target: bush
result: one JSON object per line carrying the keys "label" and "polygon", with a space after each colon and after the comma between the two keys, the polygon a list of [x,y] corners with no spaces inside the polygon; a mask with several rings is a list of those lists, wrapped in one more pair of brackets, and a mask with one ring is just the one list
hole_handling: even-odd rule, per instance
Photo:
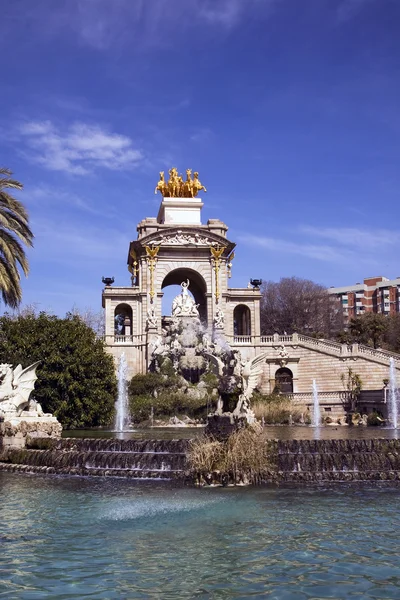
{"label": "bush", "polygon": [[384,420],[379,416],[377,412],[373,412],[369,414],[367,418],[367,425],[370,426],[381,426],[384,422]]}
{"label": "bush", "polygon": [[36,361],[40,361],[37,371],[38,378],[32,395],[42,405],[44,412],[53,413],[60,421],[64,428],[87,427],[109,425],[112,421],[117,390],[114,362],[111,356],[106,353],[103,342],[97,338],[94,331],[82,321],[78,315],[67,314],[66,318],[61,318],[42,312],[37,315],[33,313],[13,317],[6,315],[0,318],[0,362],[8,362],[16,366],[20,363],[25,368]]}
{"label": "bush", "polygon": [[168,377],[160,373],[148,373],[141,375],[137,375],[132,378],[129,384],[128,389],[130,412],[134,421],[139,422],[150,419],[153,407],[153,414],[154,418],[184,414],[192,417],[206,416],[208,400],[208,396],[201,398],[190,394],[180,388],[182,379],[176,375]]}

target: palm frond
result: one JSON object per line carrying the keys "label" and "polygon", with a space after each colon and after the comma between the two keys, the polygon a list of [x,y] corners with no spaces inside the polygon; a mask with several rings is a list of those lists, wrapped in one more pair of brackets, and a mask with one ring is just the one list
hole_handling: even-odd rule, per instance
{"label": "palm frond", "polygon": [[8,168],[0,167],[0,290],[4,303],[15,309],[20,303],[22,295],[18,265],[27,276],[29,270],[29,264],[22,244],[32,247],[33,234],[29,226],[29,216],[23,204],[6,191],[10,189],[23,190],[23,184],[11,178],[12,173]]}

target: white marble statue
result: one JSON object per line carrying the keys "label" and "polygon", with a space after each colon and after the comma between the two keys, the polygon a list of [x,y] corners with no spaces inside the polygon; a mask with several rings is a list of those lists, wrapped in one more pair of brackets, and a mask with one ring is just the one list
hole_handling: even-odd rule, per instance
{"label": "white marble statue", "polygon": [[193,298],[189,295],[188,290],[190,282],[189,279],[185,282],[182,282],[181,285],[182,290],[180,294],[174,298],[172,306],[172,317],[182,317],[186,316],[193,317],[199,317],[198,305],[195,302]]}
{"label": "white marble statue", "polygon": [[223,329],[224,327],[224,314],[222,309],[218,306],[217,305],[216,314],[214,320],[214,325],[216,329]]}
{"label": "white marble statue", "polygon": [[[11,364],[4,363],[0,364],[0,411],[8,416],[20,416],[22,412],[30,409],[29,397],[34,388],[34,385],[37,378],[36,371],[39,362],[36,362],[24,369],[19,364],[14,370]],[[31,406],[33,412],[37,413],[36,406],[33,410],[33,403]],[[44,413],[40,406],[41,415]]]}
{"label": "white marble statue", "polygon": [[244,412],[247,416],[249,421],[253,419],[254,415],[250,408],[250,399],[254,390],[257,386],[261,375],[263,371],[261,365],[265,360],[265,354],[263,354],[245,362],[241,362],[242,395],[241,393],[236,407],[233,413],[238,415]]}
{"label": "white marble statue", "polygon": [[148,328],[156,328],[157,326],[157,317],[155,311],[155,309],[153,305],[151,305],[148,310],[147,312],[146,323]]}

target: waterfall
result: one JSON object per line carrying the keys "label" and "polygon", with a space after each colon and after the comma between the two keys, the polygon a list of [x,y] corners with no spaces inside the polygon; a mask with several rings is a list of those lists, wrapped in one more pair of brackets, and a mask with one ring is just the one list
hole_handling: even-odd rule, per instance
{"label": "waterfall", "polygon": [[313,407],[312,426],[314,427],[318,427],[321,423],[320,407],[319,403],[318,392],[317,384],[315,379],[313,379],[312,387],[313,393]]}
{"label": "waterfall", "polygon": [[389,385],[389,393],[388,412],[389,420],[394,428],[397,428],[398,417],[397,394],[397,388],[396,373],[394,361],[394,357],[391,357],[390,360]]}
{"label": "waterfall", "polygon": [[129,411],[127,387],[127,362],[125,357],[125,353],[122,353],[119,363],[118,372],[118,395],[116,403],[116,410],[115,429],[120,432],[125,431],[129,426],[131,421]]}

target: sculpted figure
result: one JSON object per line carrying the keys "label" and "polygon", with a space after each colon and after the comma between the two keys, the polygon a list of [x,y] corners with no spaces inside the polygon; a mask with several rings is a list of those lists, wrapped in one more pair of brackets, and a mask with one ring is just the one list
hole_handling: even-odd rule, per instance
{"label": "sculpted figure", "polygon": [[167,185],[168,196],[171,197],[177,197],[178,187],[179,182],[179,178],[177,169],[174,167],[169,170],[169,179]]}
{"label": "sculpted figure", "polygon": [[199,175],[199,173],[198,172],[194,172],[193,182],[192,182],[194,193],[193,195],[196,196],[199,191],[204,190],[204,192],[207,192],[206,188],[201,183],[198,177]]}
{"label": "sculpted figure", "polygon": [[260,377],[263,371],[262,370],[261,365],[265,360],[265,354],[263,354],[240,364],[241,365],[242,393],[239,397],[239,399],[234,411],[234,414],[239,414],[243,412],[250,412],[250,399],[254,390],[257,386]]}
{"label": "sculpted figure", "polygon": [[189,278],[186,282],[182,282],[181,285],[182,290],[180,294],[174,298],[172,308],[172,316],[177,317],[186,316],[199,317],[198,304],[197,306],[195,302],[191,296],[190,297],[188,291],[190,280],[189,282]]}
{"label": "sculpted figure", "polygon": [[186,169],[186,180],[184,181],[181,174],[180,176],[176,167],[172,167],[168,172],[169,176],[168,182],[165,181],[164,175],[164,171],[160,171],[160,179],[155,189],[155,195],[159,190],[163,197],[178,197],[193,198],[202,190],[207,191],[200,181],[198,172],[195,172],[192,180],[192,169]]}
{"label": "sculpted figure", "polygon": [[222,310],[219,306],[217,306],[216,313],[214,320],[214,324],[216,329],[223,329],[224,327],[224,314]]}
{"label": "sculpted figure", "polygon": [[187,197],[192,197],[194,196],[194,192],[193,181],[191,177],[192,171],[192,169],[186,169],[186,180],[184,184],[184,196]]}
{"label": "sculpted figure", "polygon": [[156,195],[157,191],[160,191],[163,197],[166,195],[168,189],[167,185],[165,181],[164,175],[164,171],[160,171],[160,179],[155,189],[155,193]]}
{"label": "sculpted figure", "polygon": [[14,413],[16,417],[29,406],[29,396],[34,388],[34,384],[37,379],[36,373],[36,369],[39,363],[39,361],[24,369],[19,364],[13,371],[12,365],[4,363],[0,365],[0,410],[7,413]]}
{"label": "sculpted figure", "polygon": [[147,312],[146,322],[147,326],[152,328],[157,327],[157,318],[154,307],[155,306],[151,305]]}

